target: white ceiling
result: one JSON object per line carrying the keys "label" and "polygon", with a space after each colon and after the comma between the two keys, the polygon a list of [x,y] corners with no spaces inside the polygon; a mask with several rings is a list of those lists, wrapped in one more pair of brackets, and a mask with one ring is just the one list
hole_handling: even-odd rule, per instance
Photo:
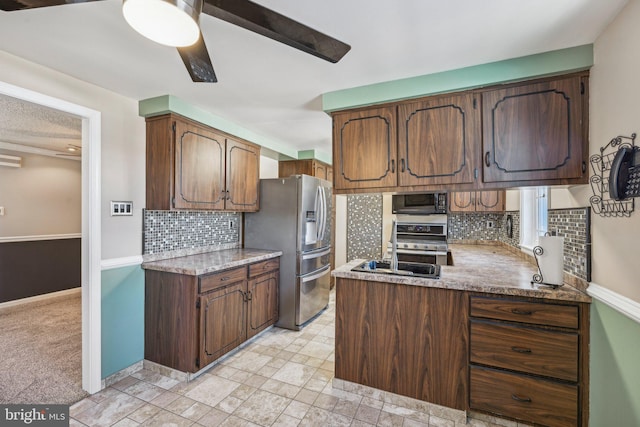
{"label": "white ceiling", "polygon": [[628,0],[404,0],[392,1],[370,0],[255,0],[259,3],[350,44],[353,48],[338,64],[332,64],[261,36],[206,15],[201,16],[201,26],[219,81],[214,84],[192,83],[175,49],[156,44],[142,37],[129,27],[122,16],[120,0],[105,0],[15,12],[0,12],[0,49],[137,100],[169,94],[253,131],[301,150],[314,149],[329,153],[331,149],[331,119],[322,111],[321,94],[331,91],[426,74],[591,43],[623,7]]}

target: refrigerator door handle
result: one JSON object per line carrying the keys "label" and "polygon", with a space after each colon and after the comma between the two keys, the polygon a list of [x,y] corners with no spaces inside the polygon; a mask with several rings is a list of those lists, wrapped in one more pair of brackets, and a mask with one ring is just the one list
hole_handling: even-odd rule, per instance
{"label": "refrigerator door handle", "polygon": [[322,192],[323,198],[322,196],[323,204],[323,215],[322,234],[321,239],[324,239],[325,237],[326,232],[327,228],[328,208],[326,190],[323,186],[322,188]]}
{"label": "refrigerator door handle", "polygon": [[318,185],[316,193],[315,207],[316,219],[316,239],[321,241],[322,237],[322,207],[323,200],[322,191],[322,187]]}
{"label": "refrigerator door handle", "polygon": [[316,252],[305,254],[302,257],[303,260],[313,259],[317,258],[330,254],[330,248],[320,252]]}
{"label": "refrigerator door handle", "polygon": [[315,280],[327,274],[329,274],[330,270],[330,265],[327,265],[321,270],[317,273],[312,275],[306,276],[301,277],[301,282],[304,283]]}

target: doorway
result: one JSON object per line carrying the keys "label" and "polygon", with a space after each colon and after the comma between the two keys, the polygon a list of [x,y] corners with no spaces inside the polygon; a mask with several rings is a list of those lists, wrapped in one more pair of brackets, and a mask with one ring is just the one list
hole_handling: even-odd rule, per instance
{"label": "doorway", "polygon": [[48,107],[80,117],[82,122],[82,139],[81,172],[82,180],[81,249],[82,365],[82,388],[92,394],[102,389],[101,372],[101,221],[100,211],[101,189],[101,112],[6,83],[0,81],[0,94]]}

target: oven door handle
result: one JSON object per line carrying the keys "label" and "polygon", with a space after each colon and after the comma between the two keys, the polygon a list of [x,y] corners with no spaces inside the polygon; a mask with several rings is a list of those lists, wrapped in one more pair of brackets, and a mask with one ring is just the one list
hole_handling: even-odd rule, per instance
{"label": "oven door handle", "polygon": [[397,249],[397,253],[402,254],[406,254],[427,255],[447,255],[447,252],[437,251],[423,251],[419,250],[403,249]]}

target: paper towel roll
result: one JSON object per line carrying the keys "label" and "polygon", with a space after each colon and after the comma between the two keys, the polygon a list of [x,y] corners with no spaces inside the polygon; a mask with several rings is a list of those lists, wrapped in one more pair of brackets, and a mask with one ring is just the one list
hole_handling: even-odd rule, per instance
{"label": "paper towel roll", "polygon": [[563,285],[563,276],[564,266],[563,259],[564,237],[556,236],[541,236],[539,239],[539,246],[543,248],[543,253],[538,256],[538,262],[541,274],[543,278],[543,283],[554,285]]}

